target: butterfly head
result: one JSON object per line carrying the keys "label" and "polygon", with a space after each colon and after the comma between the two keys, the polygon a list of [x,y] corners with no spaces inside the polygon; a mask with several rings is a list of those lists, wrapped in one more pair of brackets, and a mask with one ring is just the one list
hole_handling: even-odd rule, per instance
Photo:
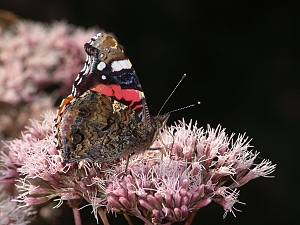
{"label": "butterfly head", "polygon": [[170,114],[168,113],[167,113],[163,115],[159,115],[152,117],[151,117],[153,129],[155,131],[154,135],[154,139],[156,138],[159,132],[166,124],[169,118]]}

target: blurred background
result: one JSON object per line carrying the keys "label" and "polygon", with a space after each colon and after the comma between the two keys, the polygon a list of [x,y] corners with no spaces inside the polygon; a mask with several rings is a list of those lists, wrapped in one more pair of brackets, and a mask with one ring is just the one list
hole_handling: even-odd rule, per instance
{"label": "blurred background", "polygon": [[[214,202],[199,211],[193,224],[207,223],[212,224],[296,224],[299,219],[299,176],[296,172],[299,158],[300,92],[300,13],[300,3],[295,1],[236,1],[192,1],[176,0],[130,1],[120,0],[116,1],[26,0],[0,0],[0,9],[11,11],[21,17],[35,21],[50,22],[63,19],[69,23],[87,28],[95,27],[114,33],[123,46],[137,73],[144,89],[151,114],[155,115],[182,75],[186,73],[187,77],[166,105],[163,113],[201,100],[200,106],[173,113],[169,121],[169,125],[183,117],[188,121],[192,119],[198,121],[198,125],[204,127],[208,124],[214,127],[220,124],[227,129],[228,133],[246,133],[251,139],[255,149],[261,152],[260,157],[270,159],[276,164],[275,179],[261,178],[253,181],[241,188],[239,201],[247,203],[234,205],[243,213],[236,212],[236,219],[231,213],[223,220],[223,209]],[[71,209],[64,205],[64,213],[59,216],[60,221],[55,224],[74,224]],[[90,215],[91,207],[87,207],[82,212],[83,225],[96,224],[96,220]],[[111,224],[116,224],[123,218],[110,215]]]}

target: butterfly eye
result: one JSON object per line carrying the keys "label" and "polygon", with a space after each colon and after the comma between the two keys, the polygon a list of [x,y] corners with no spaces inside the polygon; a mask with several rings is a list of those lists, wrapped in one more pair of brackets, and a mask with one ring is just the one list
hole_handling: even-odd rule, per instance
{"label": "butterfly eye", "polygon": [[77,144],[81,143],[83,139],[83,135],[79,133],[76,133],[71,135],[71,139],[72,143],[76,145]]}
{"label": "butterfly eye", "polygon": [[79,109],[78,115],[81,117],[85,118],[86,117],[90,116],[91,114],[91,112],[86,108],[83,108]]}

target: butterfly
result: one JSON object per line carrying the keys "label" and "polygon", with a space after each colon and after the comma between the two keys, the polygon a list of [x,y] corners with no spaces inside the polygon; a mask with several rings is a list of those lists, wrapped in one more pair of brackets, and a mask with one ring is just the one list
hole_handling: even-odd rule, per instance
{"label": "butterfly", "polygon": [[149,111],[143,90],[136,74],[129,59],[125,55],[123,49],[113,37],[105,33],[99,33],[83,46],[86,53],[86,60],[83,68],[74,81],[71,94],[63,100],[58,110],[55,120],[54,131],[56,143],[56,147],[65,163],[72,163],[85,159],[95,162],[106,163],[111,162],[121,157],[128,157],[135,153],[142,152],[150,148],[150,147],[156,139],[159,132],[166,123],[169,117],[169,113],[162,115],[150,116]]}

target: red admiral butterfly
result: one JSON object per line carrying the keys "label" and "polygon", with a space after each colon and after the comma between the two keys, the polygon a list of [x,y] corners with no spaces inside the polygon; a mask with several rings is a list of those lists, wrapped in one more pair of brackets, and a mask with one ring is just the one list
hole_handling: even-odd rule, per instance
{"label": "red admiral butterfly", "polygon": [[120,157],[147,150],[155,140],[159,131],[164,125],[169,118],[169,114],[161,115],[150,117],[150,116],[144,93],[135,71],[132,67],[132,65],[122,49],[115,39],[109,35],[104,33],[99,33],[88,42],[84,46],[87,57],[84,67],[78,75],[73,85],[72,94],[63,100],[59,108],[55,122],[54,130],[57,148],[61,155],[65,163],[70,163],[85,159],[89,159],[90,161],[103,163],[110,162]]}

